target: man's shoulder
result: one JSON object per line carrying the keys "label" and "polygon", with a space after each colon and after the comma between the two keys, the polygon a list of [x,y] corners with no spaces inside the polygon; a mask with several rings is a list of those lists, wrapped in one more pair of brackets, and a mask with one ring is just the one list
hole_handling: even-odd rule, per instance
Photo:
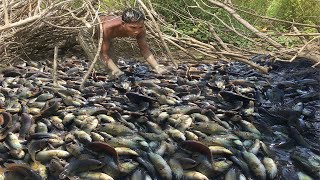
{"label": "man's shoulder", "polygon": [[121,25],[122,21],[121,17],[119,16],[104,16],[100,17],[102,24],[107,27],[114,27],[120,25]]}
{"label": "man's shoulder", "polygon": [[122,22],[121,16],[105,15],[107,16],[101,16],[100,18],[103,23],[111,23],[120,22],[118,23]]}

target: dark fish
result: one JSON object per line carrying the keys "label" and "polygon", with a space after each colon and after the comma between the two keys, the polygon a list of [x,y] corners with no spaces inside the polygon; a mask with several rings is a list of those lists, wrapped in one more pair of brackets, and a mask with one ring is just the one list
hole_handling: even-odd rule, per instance
{"label": "dark fish", "polygon": [[32,160],[35,162],[36,160],[35,156],[37,152],[43,149],[48,143],[48,139],[42,139],[38,140],[33,140],[29,143],[28,147],[28,151],[30,155]]}
{"label": "dark fish", "polygon": [[320,156],[317,155],[306,148],[297,147],[294,151],[294,152],[290,154],[291,159],[293,159],[295,163],[302,167],[303,169],[315,178],[318,179],[320,178],[320,165],[319,167],[320,161]]}
{"label": "dark fish", "polygon": [[50,176],[54,176],[57,179],[61,173],[62,173],[64,169],[63,165],[62,165],[60,160],[53,158],[55,159],[51,159],[50,164],[49,162],[48,168],[50,172],[49,178]]}
{"label": "dark fish", "polygon": [[104,142],[100,142],[96,141],[94,142],[88,142],[90,143],[86,144],[86,148],[87,148],[96,152],[101,153],[105,153],[112,156],[114,160],[118,165],[119,163],[119,157],[117,151],[116,152],[115,148]]}
{"label": "dark fish", "polygon": [[21,76],[23,76],[21,75],[25,73],[20,69],[13,67],[9,67],[7,68],[3,68],[0,73],[3,74],[4,77],[14,77]]}
{"label": "dark fish", "polygon": [[63,172],[59,175],[59,178],[62,179],[66,178],[68,176],[73,176],[77,174],[78,173],[87,171],[94,170],[98,169],[104,166],[104,165],[105,164],[100,161],[93,159],[84,159],[82,160],[74,160],[69,163],[65,168]]}
{"label": "dark fish", "polygon": [[59,136],[55,134],[51,133],[35,133],[31,135],[30,138],[31,139],[48,139],[52,138],[59,139]]}
{"label": "dark fish", "polygon": [[144,167],[150,174],[153,179],[156,179],[156,171],[153,165],[154,164],[152,164],[148,161],[141,157],[137,157],[136,159],[138,163]]}
{"label": "dark fish", "polygon": [[190,158],[184,157],[176,157],[178,158],[174,158],[177,159],[179,161],[183,169],[191,169],[195,167],[200,163]]}
{"label": "dark fish", "polygon": [[250,177],[250,172],[249,167],[246,162],[242,161],[244,160],[239,159],[235,156],[231,156],[229,157],[231,161],[240,167],[243,172],[246,176],[246,177]]}
{"label": "dark fish", "polygon": [[290,125],[289,131],[290,129],[290,134],[293,138],[298,144],[307,148],[313,149],[313,148],[304,138],[301,134],[295,127],[291,126]]}
{"label": "dark fish", "polygon": [[40,115],[34,116],[35,120],[38,120],[42,118],[51,116],[51,115],[55,114],[60,106],[60,102],[57,100],[53,100],[55,101],[47,101],[46,105],[44,107],[41,111]]}
{"label": "dark fish", "polygon": [[2,112],[1,117],[2,125],[1,123],[2,128],[0,130],[0,134],[3,133],[7,128],[8,130],[9,125],[10,127],[12,123],[12,115],[8,112]]}
{"label": "dark fish", "polygon": [[255,101],[255,99],[253,98],[248,97],[244,95],[240,94],[230,91],[220,91],[220,93],[219,93],[222,97],[228,101],[232,101],[236,100],[243,101]]}
{"label": "dark fish", "polygon": [[139,102],[144,101],[151,103],[156,102],[157,100],[151,97],[141,94],[133,92],[129,92],[127,93],[126,94],[126,95],[129,99],[131,101],[134,103],[139,104]]}
{"label": "dark fish", "polygon": [[189,151],[198,152],[207,156],[210,162],[212,161],[212,154],[208,146],[207,146],[199,141],[190,140],[186,140],[188,141],[185,141],[180,144],[182,148],[189,150]]}
{"label": "dark fish", "polygon": [[0,114],[0,125],[1,127],[4,123],[4,119],[2,114]]}
{"label": "dark fish", "polygon": [[9,177],[15,177],[11,179],[13,180],[18,178],[16,177],[20,177],[25,180],[40,180],[42,179],[40,175],[33,170],[28,166],[23,164],[7,164],[6,167],[5,172],[6,180],[10,180],[11,178]]}
{"label": "dark fish", "polygon": [[31,126],[33,122],[33,121],[32,117],[28,114],[26,113],[22,113],[21,116],[21,127],[19,133],[19,139],[25,139],[25,136],[29,134],[29,131]]}

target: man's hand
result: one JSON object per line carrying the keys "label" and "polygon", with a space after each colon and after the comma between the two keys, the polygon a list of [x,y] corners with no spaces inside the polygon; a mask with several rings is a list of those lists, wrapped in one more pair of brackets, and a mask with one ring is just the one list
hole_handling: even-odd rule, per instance
{"label": "man's hand", "polygon": [[124,74],[124,72],[120,70],[114,70],[116,71],[112,71],[112,73],[111,73],[113,77],[117,78],[118,77],[119,77]]}
{"label": "man's hand", "polygon": [[163,74],[169,71],[162,65],[158,65],[155,70],[156,73],[159,74]]}

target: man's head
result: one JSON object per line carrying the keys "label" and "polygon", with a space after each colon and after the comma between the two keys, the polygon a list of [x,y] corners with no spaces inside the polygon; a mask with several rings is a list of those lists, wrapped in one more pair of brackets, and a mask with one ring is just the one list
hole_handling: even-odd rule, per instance
{"label": "man's head", "polygon": [[124,11],[122,14],[122,21],[126,23],[135,23],[146,20],[144,15],[140,10],[132,8],[130,8],[125,10]]}
{"label": "man's head", "polygon": [[145,17],[143,13],[139,10],[131,8],[127,9],[123,12],[122,17],[123,27],[130,37],[137,37],[140,33],[144,31],[144,23]]}

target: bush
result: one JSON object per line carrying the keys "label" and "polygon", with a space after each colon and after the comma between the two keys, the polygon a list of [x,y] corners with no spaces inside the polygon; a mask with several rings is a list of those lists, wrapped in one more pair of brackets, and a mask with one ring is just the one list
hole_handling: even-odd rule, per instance
{"label": "bush", "polygon": [[267,10],[266,14],[267,16],[294,22],[304,23],[311,24],[320,24],[320,1],[316,0],[273,0]]}

